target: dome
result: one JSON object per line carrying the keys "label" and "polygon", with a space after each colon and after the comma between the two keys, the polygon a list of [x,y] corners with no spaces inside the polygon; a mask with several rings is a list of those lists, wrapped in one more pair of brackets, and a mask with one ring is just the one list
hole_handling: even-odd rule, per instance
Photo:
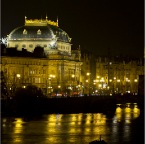
{"label": "dome", "polygon": [[30,40],[34,39],[35,40],[40,39],[38,40],[43,39],[41,40],[46,39],[44,40],[49,39],[47,40],[52,39],[56,36],[57,40],[60,41],[68,43],[70,43],[71,39],[66,32],[61,29],[55,24],[51,22],[51,24],[50,25],[50,21],[46,20],[44,22],[44,20],[42,21],[41,19],[40,23],[37,19],[38,22],[36,23],[32,21],[31,24],[29,20],[29,24],[25,19],[25,25],[14,29],[9,35],[8,39],[11,40],[27,40],[32,39]]}

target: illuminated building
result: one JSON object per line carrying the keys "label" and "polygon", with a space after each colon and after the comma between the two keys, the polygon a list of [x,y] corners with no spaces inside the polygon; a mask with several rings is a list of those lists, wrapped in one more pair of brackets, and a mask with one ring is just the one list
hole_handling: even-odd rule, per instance
{"label": "illuminated building", "polygon": [[[64,92],[69,92],[72,94],[76,89],[77,85],[79,85],[81,81],[81,68],[82,64],[81,59],[81,54],[80,50],[71,50],[71,39],[66,32],[59,28],[58,23],[58,19],[57,22],[48,20],[47,17],[44,19],[28,20],[25,16],[25,25],[14,29],[7,37],[7,47],[4,51],[2,55],[2,63],[1,61],[2,66],[1,68],[4,72],[6,77],[8,78],[7,81],[10,90],[14,84],[20,87],[20,86],[24,87],[30,84],[36,85],[38,87],[42,89],[45,94],[51,93],[55,91]],[[36,47],[40,50],[36,52]],[[43,55],[41,52],[44,51]],[[35,55],[35,51],[37,55]],[[74,77],[71,76],[74,75]],[[18,76],[19,73],[19,78]]]}
{"label": "illuminated building", "polygon": [[125,92],[132,93],[137,93],[138,91],[138,87],[139,75],[144,75],[144,64],[142,59],[136,58],[129,59],[127,58],[115,58],[115,57],[110,60],[107,59],[109,58],[103,57],[98,57],[96,60],[96,79],[98,83],[97,84],[97,88],[99,88],[98,86],[100,83],[101,78],[103,78],[105,80],[101,82],[104,84],[106,84],[106,88],[104,85],[104,88],[101,86],[104,90],[107,89],[114,93],[127,93]]}

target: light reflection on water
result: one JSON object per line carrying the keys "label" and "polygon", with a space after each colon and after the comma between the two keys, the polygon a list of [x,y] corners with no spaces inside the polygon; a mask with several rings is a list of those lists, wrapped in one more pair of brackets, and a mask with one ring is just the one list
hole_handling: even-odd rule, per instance
{"label": "light reflection on water", "polygon": [[134,119],[138,118],[140,114],[140,110],[138,108],[136,104],[130,105],[129,104],[125,107],[121,107],[121,105],[117,105],[116,111],[113,118],[107,118],[106,114],[98,113],[89,113],[85,114],[81,113],[77,114],[55,114],[45,115],[39,119],[37,118],[28,119],[20,118],[2,118],[2,144],[39,144],[88,144],[89,142],[100,138],[100,134],[102,137],[102,139],[111,144],[119,144],[120,141],[129,142],[131,139],[131,132],[132,134],[131,124]]}

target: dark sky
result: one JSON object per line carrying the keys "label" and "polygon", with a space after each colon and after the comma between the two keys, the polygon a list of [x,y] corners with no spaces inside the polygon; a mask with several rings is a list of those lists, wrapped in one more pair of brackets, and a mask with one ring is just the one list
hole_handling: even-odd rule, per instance
{"label": "dark sky", "polygon": [[36,19],[45,18],[47,12],[48,19],[56,21],[58,15],[60,29],[61,28],[66,31],[72,39],[72,43],[74,47],[78,47],[79,44],[82,49],[87,49],[93,52],[97,55],[106,55],[109,49],[111,55],[128,55],[132,56],[143,57],[144,51],[144,0],[121,0],[123,1],[117,0],[70,0],[1,0],[1,12],[2,36],[9,34],[13,29],[24,24],[24,16],[26,15],[28,19]]}

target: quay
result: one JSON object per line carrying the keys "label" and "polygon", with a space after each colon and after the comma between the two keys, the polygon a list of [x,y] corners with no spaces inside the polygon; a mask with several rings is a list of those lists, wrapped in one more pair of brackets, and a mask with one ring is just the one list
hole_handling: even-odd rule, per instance
{"label": "quay", "polygon": [[100,112],[98,113],[114,114],[116,107],[117,104],[133,103],[137,103],[143,110],[143,99],[138,96],[113,96],[86,96],[82,97],[62,97],[48,98],[42,97],[44,98],[26,99],[19,99],[17,100],[13,99],[5,100],[1,100],[2,112],[2,114],[11,114],[9,115],[18,114],[42,114],[61,113],[95,113]]}

